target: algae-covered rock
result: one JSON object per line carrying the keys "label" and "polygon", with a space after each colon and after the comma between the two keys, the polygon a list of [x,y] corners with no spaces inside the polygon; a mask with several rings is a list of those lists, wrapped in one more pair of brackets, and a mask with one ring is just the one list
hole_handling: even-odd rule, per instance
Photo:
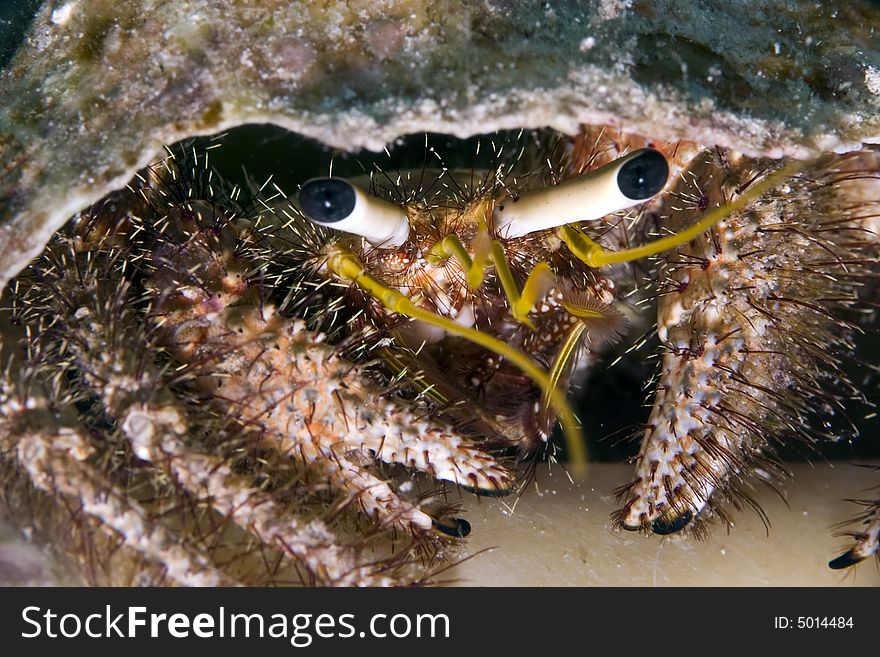
{"label": "algae-covered rock", "polygon": [[299,2],[264,0],[166,2],[158,0],[54,0],[45,3],[0,78],[0,287],[26,264],[67,217],[123,184],[167,142],[251,122],[272,122],[340,148],[379,148],[399,135],[427,130],[465,136],[503,128],[549,126],[573,134],[579,123],[607,122],[640,134],[728,145],[750,154],[806,156],[821,150],[844,149],[880,136],[880,42],[874,28],[880,9],[868,0],[837,5],[787,0],[679,2],[672,0],[533,1],[529,0],[366,0]]}

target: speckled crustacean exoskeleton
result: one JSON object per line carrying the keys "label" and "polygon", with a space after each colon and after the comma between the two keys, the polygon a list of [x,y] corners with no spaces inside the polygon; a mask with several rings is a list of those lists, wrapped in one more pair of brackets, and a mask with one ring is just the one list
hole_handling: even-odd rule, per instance
{"label": "speckled crustacean exoskeleton", "polygon": [[[668,534],[718,515],[729,525],[733,522],[725,504],[755,506],[748,492],[755,478],[777,486],[788,472],[773,453],[778,441],[802,440],[809,444],[846,435],[845,419],[835,427],[829,420],[845,415],[843,400],[864,396],[846,374],[845,363],[852,351],[854,334],[870,315],[865,302],[875,298],[880,197],[880,155],[875,147],[857,153],[825,156],[803,167],[776,189],[724,218],[710,231],[661,258],[658,333],[663,352],[655,399],[638,459],[637,478],[619,491],[626,504],[615,517],[619,525]],[[669,229],[674,230],[690,225],[710,208],[726,204],[754,183],[768,163],[714,148],[695,156],[670,191]],[[876,553],[880,520],[876,503],[865,502],[852,549],[829,563],[834,569],[848,566]]]}
{"label": "speckled crustacean exoskeleton", "polygon": [[[771,438],[805,431],[809,404],[848,392],[820,394],[820,382],[848,349],[853,326],[837,313],[854,304],[877,259],[872,214],[835,201],[844,193],[874,204],[875,151],[787,166],[682,144],[647,144],[597,128],[585,130],[553,175],[523,179],[501,166],[467,186],[445,171],[433,186],[374,178],[369,191],[334,178],[306,183],[293,206],[272,198],[246,204],[240,191],[213,179],[206,154],[179,149],[133,183],[133,194],[113,196],[83,213],[12,288],[14,317],[26,329],[24,377],[5,377],[2,428],[11,501],[28,489],[36,525],[47,507],[74,520],[74,538],[92,548],[69,547],[89,563],[92,581],[127,581],[122,570],[94,558],[116,545],[129,563],[150,564],[142,578],[186,584],[298,581],[338,584],[387,584],[419,580],[467,528],[443,494],[382,464],[395,464],[482,494],[504,494],[515,488],[511,460],[491,455],[513,445],[528,454],[544,444],[555,417],[561,416],[576,451],[576,427],[563,393],[604,339],[620,329],[616,264],[665,251],[659,333],[667,352],[638,471],[617,520],[625,527],[668,533],[724,512],[723,501],[740,502],[747,477],[771,473]],[[876,510],[865,526],[847,563],[876,549]],[[796,319],[813,327],[808,339],[792,327]],[[760,276],[761,285],[739,284]]]}
{"label": "speckled crustacean exoskeleton", "polygon": [[445,497],[408,480],[394,486],[376,464],[397,464],[480,490],[507,490],[513,484],[508,470],[424,403],[399,396],[397,385],[371,364],[347,357],[347,346],[326,344],[323,336],[275,305],[258,259],[262,241],[255,206],[245,206],[238,189],[224,189],[207,166],[207,153],[177,151],[137,178],[130,192],[117,194],[77,217],[12,289],[12,321],[24,328],[25,374],[16,382],[10,367],[4,379],[2,407],[7,503],[37,529],[50,523],[45,514],[66,516],[62,524],[76,528],[58,542],[84,561],[86,579],[101,583],[163,582],[186,585],[204,585],[300,582],[339,585],[385,585],[419,581],[433,570],[451,535],[466,534],[467,524],[450,516]]}

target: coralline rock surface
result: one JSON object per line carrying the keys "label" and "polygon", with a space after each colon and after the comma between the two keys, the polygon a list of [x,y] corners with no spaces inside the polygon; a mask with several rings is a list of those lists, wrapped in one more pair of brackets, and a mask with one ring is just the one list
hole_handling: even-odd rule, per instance
{"label": "coralline rock surface", "polygon": [[579,123],[609,123],[640,134],[730,146],[748,154],[805,157],[824,150],[843,150],[880,137],[880,39],[873,28],[880,14],[877,2],[820,3],[797,0],[706,1],[692,4],[669,0],[534,1],[530,0],[327,0],[293,3],[283,0],[219,2],[206,0],[55,0],[44,3],[0,79],[0,288],[38,253],[50,235],[71,215],[121,185],[155,156],[161,144],[246,123],[271,122],[342,149],[378,148],[402,134],[427,131],[466,136],[504,128],[549,126],[573,134]]}

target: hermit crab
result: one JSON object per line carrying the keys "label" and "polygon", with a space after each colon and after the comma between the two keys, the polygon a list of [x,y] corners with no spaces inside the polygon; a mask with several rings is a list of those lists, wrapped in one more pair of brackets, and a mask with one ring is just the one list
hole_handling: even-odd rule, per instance
{"label": "hermit crab", "polygon": [[[730,511],[749,503],[753,478],[775,485],[786,473],[774,450],[779,441],[799,439],[809,446],[844,431],[823,421],[841,415],[843,400],[862,395],[839,363],[853,351],[853,333],[867,323],[877,262],[880,153],[875,149],[787,164],[682,142],[656,143],[600,126],[586,126],[575,139],[556,135],[550,152],[492,137],[492,167],[459,171],[444,167],[394,174],[381,168],[360,181],[331,176],[304,180],[294,199],[268,184],[247,189],[220,181],[208,161],[214,145],[178,145],[121,191],[76,216],[7,293],[9,367],[0,384],[0,421],[8,507],[23,509],[23,523],[47,534],[60,523],[76,528],[65,540],[94,582],[201,584],[300,583],[379,585],[432,580],[470,526],[456,515],[456,494],[515,495],[529,475],[530,459],[553,451],[552,428],[559,421],[572,470],[585,461],[578,420],[566,396],[641,303],[658,298],[657,334],[663,351],[654,406],[646,426],[634,481],[620,489],[622,507],[613,520],[621,528],[666,534],[691,528],[699,534],[713,517],[730,524]],[[866,502],[853,547],[830,565],[846,567],[876,552],[880,519],[875,502]]]}

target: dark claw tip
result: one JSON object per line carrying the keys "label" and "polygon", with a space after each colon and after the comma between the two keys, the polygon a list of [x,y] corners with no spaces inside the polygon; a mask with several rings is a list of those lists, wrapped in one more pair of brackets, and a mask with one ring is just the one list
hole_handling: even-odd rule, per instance
{"label": "dark claw tip", "polygon": [[466,491],[479,496],[488,497],[504,497],[511,494],[511,489],[498,489],[480,488],[462,485],[461,488]]}
{"label": "dark claw tip", "polygon": [[858,556],[856,555],[852,549],[828,562],[828,566],[832,569],[837,570],[845,569],[862,561],[866,557]]}
{"label": "dark claw tip", "polygon": [[677,516],[673,517],[661,517],[652,522],[652,531],[658,535],[667,535],[675,533],[679,531],[689,524],[692,519],[692,514],[689,510]]}
{"label": "dark claw tip", "polygon": [[302,212],[310,219],[319,223],[333,223],[343,220],[352,214],[356,203],[356,197],[353,186],[342,178],[316,178],[308,181],[301,188],[297,197]]}
{"label": "dark claw tip", "polygon": [[[463,538],[469,535],[471,531],[471,526],[469,522],[461,518],[450,518],[443,521],[435,521],[435,527],[441,532],[449,536],[456,538]],[[451,525],[446,523],[454,523]]]}
{"label": "dark claw tip", "polygon": [[637,155],[623,165],[617,175],[617,181],[620,191],[628,198],[634,200],[645,200],[657,194],[666,184],[669,174],[669,165],[664,155],[655,149],[645,149],[641,154]]}

